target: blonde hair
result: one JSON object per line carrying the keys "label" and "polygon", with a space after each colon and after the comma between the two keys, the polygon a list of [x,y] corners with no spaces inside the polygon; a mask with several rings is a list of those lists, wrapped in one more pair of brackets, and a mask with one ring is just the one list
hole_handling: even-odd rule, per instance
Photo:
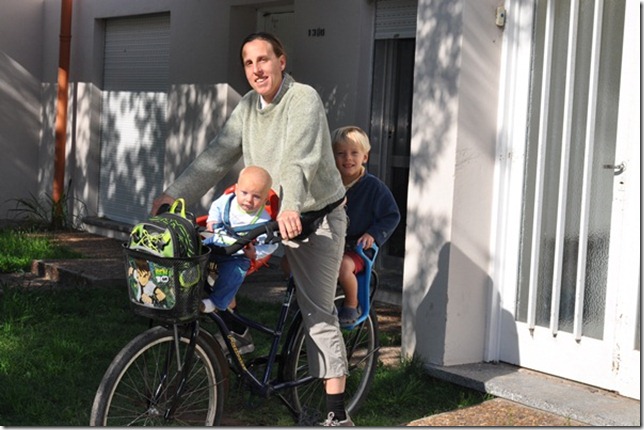
{"label": "blonde hair", "polygon": [[339,143],[346,139],[349,139],[354,142],[361,146],[365,153],[369,153],[371,146],[367,134],[360,128],[356,126],[344,126],[337,129],[333,131],[331,135],[332,139],[332,148],[336,148]]}

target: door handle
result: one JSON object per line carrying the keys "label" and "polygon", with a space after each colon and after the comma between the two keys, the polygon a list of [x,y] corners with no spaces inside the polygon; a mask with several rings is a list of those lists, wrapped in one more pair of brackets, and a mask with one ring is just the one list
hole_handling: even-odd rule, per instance
{"label": "door handle", "polygon": [[624,163],[623,162],[618,165],[606,164],[602,165],[604,169],[611,169],[614,171],[614,175],[618,175],[624,172],[624,171],[626,167]]}

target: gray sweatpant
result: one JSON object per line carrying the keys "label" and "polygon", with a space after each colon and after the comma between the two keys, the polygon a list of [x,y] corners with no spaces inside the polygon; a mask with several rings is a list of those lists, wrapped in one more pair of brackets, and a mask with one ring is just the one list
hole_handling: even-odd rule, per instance
{"label": "gray sweatpant", "polygon": [[334,303],[339,269],[344,247],[347,224],[347,217],[344,205],[340,205],[325,217],[319,228],[304,241],[285,243],[285,253],[296,284],[296,297],[308,335],[306,341],[309,369],[312,376],[325,379],[348,375],[348,368],[345,346],[338,322],[337,313]]}

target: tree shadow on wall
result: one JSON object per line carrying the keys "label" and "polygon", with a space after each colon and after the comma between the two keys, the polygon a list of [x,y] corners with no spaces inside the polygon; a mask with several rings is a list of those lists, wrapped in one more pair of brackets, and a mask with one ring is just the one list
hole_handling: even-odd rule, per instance
{"label": "tree shadow on wall", "polygon": [[[165,185],[170,184],[204,149],[221,128],[230,110],[225,103],[234,104],[235,100],[228,100],[226,91],[222,94],[219,86],[174,85],[169,94],[136,92],[105,92],[102,96],[114,99],[108,103],[110,109],[103,109],[101,133],[99,193],[99,207],[108,217],[126,222],[147,217],[154,198],[163,192]],[[218,187],[189,209],[198,213],[207,213],[207,201],[235,180],[238,168],[233,170],[223,179]]]}

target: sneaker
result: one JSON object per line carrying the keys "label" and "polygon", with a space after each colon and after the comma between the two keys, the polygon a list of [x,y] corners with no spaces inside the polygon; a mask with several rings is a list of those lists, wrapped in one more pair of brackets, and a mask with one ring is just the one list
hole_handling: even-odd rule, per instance
{"label": "sneaker", "polygon": [[344,306],[340,308],[338,314],[338,318],[340,325],[344,326],[349,325],[355,323],[359,316],[358,309],[356,308],[344,307]]}
{"label": "sneaker", "polygon": [[[233,331],[230,331],[230,335],[232,336],[238,351],[242,355],[247,354],[253,352],[255,348],[250,330],[247,327],[242,335]],[[217,332],[215,335],[215,337],[226,354],[228,351],[225,342],[221,333]]]}
{"label": "sneaker", "polygon": [[214,286],[215,283],[218,276],[217,264],[213,261],[209,261],[207,267],[207,281],[206,286],[205,286],[208,293],[210,293],[210,292]]}
{"label": "sneaker", "polygon": [[329,412],[329,413],[326,420],[319,425],[324,426],[355,426],[355,425],[347,413],[346,415],[346,419],[341,421],[335,418],[334,414],[333,412]]}
{"label": "sneaker", "polygon": [[216,281],[217,277],[217,273],[215,272],[210,272],[209,270],[207,278],[207,284],[209,288],[212,288],[214,285]]}
{"label": "sneaker", "polygon": [[199,311],[202,313],[209,313],[213,312],[217,309],[216,308],[213,302],[209,299],[203,299],[199,304]]}

